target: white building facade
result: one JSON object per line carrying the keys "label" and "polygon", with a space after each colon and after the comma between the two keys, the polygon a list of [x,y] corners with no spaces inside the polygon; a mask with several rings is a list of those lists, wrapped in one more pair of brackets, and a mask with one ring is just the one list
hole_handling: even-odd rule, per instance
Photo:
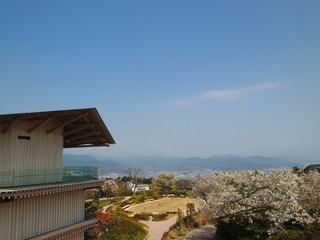
{"label": "white building facade", "polygon": [[35,239],[70,239],[79,240],[84,238],[84,231],[96,225],[96,219],[86,219],[84,211],[84,190],[101,186],[103,181],[93,178],[73,182],[65,181],[62,164],[63,148],[72,148],[106,146],[116,143],[95,108],[83,109],[17,114],[0,115],[0,239],[6,240]]}

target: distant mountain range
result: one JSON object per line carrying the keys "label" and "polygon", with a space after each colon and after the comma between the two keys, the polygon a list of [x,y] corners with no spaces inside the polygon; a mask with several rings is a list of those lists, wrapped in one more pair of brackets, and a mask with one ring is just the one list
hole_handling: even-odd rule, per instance
{"label": "distant mountain range", "polygon": [[302,167],[306,165],[319,162],[310,160],[306,161],[296,158],[283,156],[278,158],[259,156],[254,156],[248,157],[229,155],[215,155],[208,158],[191,157],[189,158],[169,158],[146,156],[132,156],[123,158],[105,157],[98,156],[78,155],[64,154],[64,166],[95,166],[99,167],[101,176],[112,172],[115,173],[124,174],[130,168],[140,168],[149,173],[153,173],[166,171],[175,172],[193,172],[233,170],[264,170],[272,168],[278,169],[281,168],[291,168],[295,166]]}

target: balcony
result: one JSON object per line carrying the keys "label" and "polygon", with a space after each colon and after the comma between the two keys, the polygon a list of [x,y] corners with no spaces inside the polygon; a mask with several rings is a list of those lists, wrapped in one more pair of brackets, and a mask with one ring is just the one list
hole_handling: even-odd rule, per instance
{"label": "balcony", "polygon": [[98,178],[98,167],[88,166],[68,166],[63,168],[63,182],[66,183],[80,182],[84,181],[97,180]]}
{"label": "balcony", "polygon": [[77,166],[73,167],[71,166],[61,168],[39,169],[12,170],[0,170],[0,188],[14,187],[27,186],[38,185],[56,183],[73,183],[86,181],[97,180],[98,178],[98,167],[82,166],[84,167]]}
{"label": "balcony", "polygon": [[97,221],[94,217],[94,219],[86,220],[82,222],[53,231],[45,234],[30,238],[27,239],[30,240],[41,240],[56,239],[60,239],[71,238],[73,235],[81,232],[82,233],[87,230],[96,226]]}

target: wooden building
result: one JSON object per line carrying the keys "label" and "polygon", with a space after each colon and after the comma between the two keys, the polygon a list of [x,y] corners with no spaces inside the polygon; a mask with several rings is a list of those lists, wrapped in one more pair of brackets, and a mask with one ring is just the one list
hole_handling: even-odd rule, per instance
{"label": "wooden building", "polygon": [[63,148],[72,148],[106,146],[116,143],[115,142],[96,109],[91,107],[90,109],[83,109],[43,112],[0,115],[0,240],[41,239],[72,239],[76,240],[84,238],[84,231],[96,225],[96,219],[86,219],[84,211],[84,190],[101,186],[103,182],[97,179],[74,182],[65,182],[62,163]]}

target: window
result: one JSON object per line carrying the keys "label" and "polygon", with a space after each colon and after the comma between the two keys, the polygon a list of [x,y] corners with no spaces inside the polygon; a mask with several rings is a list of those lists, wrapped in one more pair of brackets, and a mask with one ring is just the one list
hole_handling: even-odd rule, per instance
{"label": "window", "polygon": [[31,140],[31,137],[30,136],[26,136],[18,135],[18,139],[25,140]]}

